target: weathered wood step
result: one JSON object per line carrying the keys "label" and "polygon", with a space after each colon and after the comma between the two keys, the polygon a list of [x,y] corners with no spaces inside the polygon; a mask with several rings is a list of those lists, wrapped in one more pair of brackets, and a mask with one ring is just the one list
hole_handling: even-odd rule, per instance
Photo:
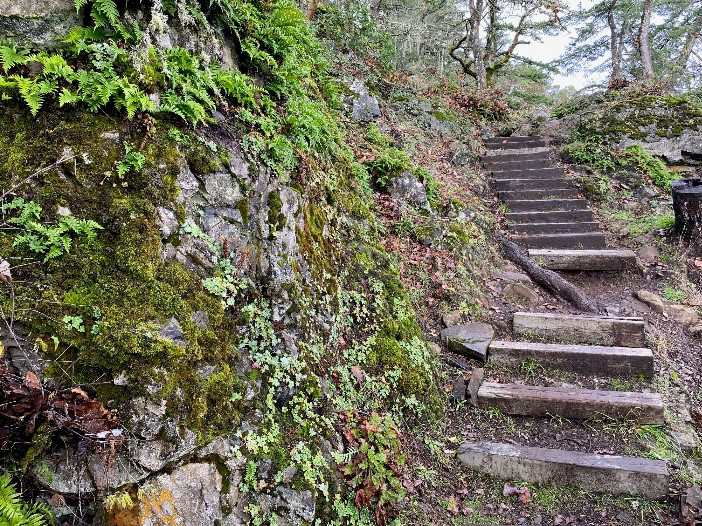
{"label": "weathered wood step", "polygon": [[540,146],[538,147],[525,147],[521,149],[505,150],[498,150],[486,149],[485,157],[489,157],[498,156],[502,156],[506,154],[529,155],[533,154],[546,153],[550,155],[551,149],[545,146]]}
{"label": "weathered wood step", "polygon": [[562,199],[567,198],[577,198],[580,196],[580,192],[574,188],[565,188],[561,189],[540,189],[532,190],[510,191],[498,191],[499,197],[503,200],[515,200],[519,199],[528,200],[551,199],[558,198]]}
{"label": "weathered wood step", "polygon": [[520,179],[500,180],[496,181],[496,186],[499,191],[516,191],[524,189],[528,190],[547,189],[554,189],[575,188],[569,179],[563,178],[558,178],[556,179],[548,179],[544,180],[530,179]]}
{"label": "weathered wood step", "polygon": [[534,140],[530,141],[511,142],[493,143],[489,143],[485,145],[488,150],[507,150],[527,148],[546,147],[546,143],[542,140]]}
{"label": "weathered wood step", "polygon": [[636,266],[636,254],[630,250],[563,250],[531,249],[528,254],[538,265],[551,270],[572,270],[595,271],[617,271]]}
{"label": "weathered wood step", "polygon": [[550,150],[544,147],[541,151],[533,152],[523,152],[517,151],[506,153],[500,153],[497,151],[490,151],[489,154],[480,156],[481,161],[485,163],[519,162],[522,162],[530,160],[535,160],[550,159]]}
{"label": "weathered wood step", "polygon": [[567,387],[536,386],[530,385],[483,382],[478,391],[477,400],[479,408],[496,408],[505,413],[511,415],[541,417],[549,416],[559,416],[571,419],[588,419],[603,415],[611,418],[633,420],[639,423],[656,425],[664,423],[664,405],[661,396],[657,393],[628,392],[582,389]]}
{"label": "weathered wood step", "polygon": [[604,234],[600,232],[585,232],[583,233],[541,234],[525,235],[518,235],[512,236],[512,240],[516,243],[524,245],[531,248],[570,249],[580,248],[589,249],[604,249],[606,246],[606,238]]}
{"label": "weathered wood step", "polygon": [[609,376],[614,375],[628,376],[641,375],[648,377],[652,377],[654,373],[654,361],[652,351],[647,348],[556,344],[529,342],[493,341],[489,347],[489,361],[495,363],[516,366],[526,360],[533,360],[544,367],[570,371],[578,373]]}
{"label": "weathered wood step", "polygon": [[469,468],[479,472],[493,475],[503,479],[520,480],[540,484],[553,484],[563,486],[578,486],[586,490],[603,493],[640,495],[652,499],[665,497],[668,493],[669,480],[666,462],[642,458],[587,453],[490,442],[464,442],[457,451],[457,458]]}
{"label": "weathered wood step", "polygon": [[491,172],[494,176],[495,180],[524,179],[558,179],[564,177],[564,170],[561,168],[542,168],[544,169],[510,170],[491,170]]}
{"label": "weathered wood step", "polygon": [[587,315],[576,315],[552,313],[522,312],[516,312],[513,319],[513,330],[520,335],[528,333],[536,337],[564,343],[581,343],[595,345],[637,347],[645,347],[644,318],[634,317],[614,317]]}
{"label": "weathered wood step", "polygon": [[535,212],[509,212],[505,213],[505,217],[509,222],[522,224],[525,223],[555,223],[578,222],[594,222],[594,217],[591,210],[580,210],[576,211],[557,211]]}
{"label": "weathered wood step", "polygon": [[570,222],[568,223],[530,223],[510,224],[508,227],[509,232],[516,234],[547,234],[570,233],[597,232],[600,225],[596,222]]}
{"label": "weathered wood step", "polygon": [[589,207],[586,199],[536,199],[534,200],[520,199],[518,200],[505,200],[509,211],[514,212],[547,211],[555,211],[562,210],[566,211],[585,210]]}
{"label": "weathered wood step", "polygon": [[536,141],[542,141],[544,137],[538,136],[530,136],[503,136],[486,138],[483,142],[486,144],[494,144],[517,143],[522,143]]}
{"label": "weathered wood step", "polygon": [[524,169],[541,169],[551,167],[553,166],[549,158],[543,157],[542,158],[530,159],[520,159],[508,161],[501,161],[487,160],[483,161],[485,168],[489,170],[501,170]]}

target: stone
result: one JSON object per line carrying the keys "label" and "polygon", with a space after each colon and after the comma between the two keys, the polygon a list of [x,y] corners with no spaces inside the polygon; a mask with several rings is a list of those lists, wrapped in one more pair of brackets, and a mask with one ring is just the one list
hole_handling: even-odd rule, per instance
{"label": "stone", "polygon": [[316,507],[313,494],[310,490],[300,491],[295,490],[282,486],[275,488],[275,505],[279,512],[283,508],[283,519],[292,526],[301,526],[305,520],[309,524],[314,520]]}
{"label": "stone", "polygon": [[481,360],[485,360],[487,356],[487,351],[490,344],[494,337],[494,330],[489,324],[472,322],[465,324],[459,325],[447,328],[441,331],[441,338],[443,343],[447,345],[448,349]]}
{"label": "stone", "polygon": [[180,347],[185,348],[186,344],[185,336],[178,320],[174,317],[172,317],[163,325],[159,332],[159,336],[167,340]]}
{"label": "stone", "polygon": [[700,320],[698,315],[696,309],[687,306],[674,304],[666,304],[664,307],[664,314],[674,321],[682,324],[686,326],[696,325]]}
{"label": "stone", "polygon": [[204,182],[205,190],[207,193],[209,201],[214,204],[224,206],[234,206],[244,198],[239,187],[239,186],[229,173],[221,172],[205,176]]}
{"label": "stone", "polygon": [[353,118],[358,121],[365,122],[375,121],[381,114],[380,107],[378,101],[375,97],[371,96],[365,83],[362,79],[354,78],[347,81],[347,85],[354,95],[351,102],[351,113]]}
{"label": "stone", "polygon": [[33,0],[0,0],[0,35],[19,45],[37,49],[56,47],[72,27],[80,25],[80,21],[73,0],[46,0],[38,2]]}
{"label": "stone", "polygon": [[451,161],[454,165],[459,166],[463,166],[467,165],[476,160],[476,155],[471,151],[467,149],[458,149],[453,155]]}
{"label": "stone", "polygon": [[659,313],[664,313],[665,307],[664,300],[657,295],[651,292],[645,290],[641,290],[635,293],[635,297],[639,300],[646,304],[652,310]]}
{"label": "stone", "polygon": [[446,313],[442,316],[442,322],[445,327],[450,327],[454,326],[458,324],[462,321],[463,316],[460,310],[455,310],[450,312]]}
{"label": "stone", "polygon": [[458,403],[466,400],[467,389],[465,379],[462,375],[457,377],[453,384],[452,391],[452,397],[454,401]]}
{"label": "stone", "polygon": [[493,279],[499,279],[506,282],[511,283],[521,283],[527,285],[531,285],[532,281],[530,277],[524,273],[511,271],[497,271],[492,274]]}
{"label": "stone", "polygon": [[688,332],[693,336],[698,338],[702,336],[702,323],[699,323],[692,325],[688,328]]}
{"label": "stone", "polygon": [[520,306],[531,307],[539,303],[539,297],[533,288],[522,283],[509,283],[503,287],[501,294],[503,298],[507,303]]}
{"label": "stone", "polygon": [[206,311],[196,311],[191,314],[191,319],[199,329],[203,329],[203,330],[207,328],[209,324],[209,317]]}
{"label": "stone", "polygon": [[391,196],[395,198],[403,199],[420,207],[424,207],[428,206],[428,201],[424,185],[418,181],[415,175],[409,171],[405,171],[401,175],[390,180],[388,184],[388,191]]}
{"label": "stone", "polygon": [[157,403],[146,398],[142,397],[134,399],[131,403],[132,425],[132,430],[136,435],[148,440],[154,439],[159,433],[165,424],[166,406],[166,400],[162,399]]}
{"label": "stone", "polygon": [[157,207],[157,225],[161,234],[163,239],[166,239],[178,231],[179,225],[178,221],[174,212],[164,207]]}
{"label": "stone", "polygon": [[642,247],[637,251],[638,258],[639,257],[643,263],[650,265],[655,263],[659,261],[660,255],[660,251],[657,247],[650,245]]}

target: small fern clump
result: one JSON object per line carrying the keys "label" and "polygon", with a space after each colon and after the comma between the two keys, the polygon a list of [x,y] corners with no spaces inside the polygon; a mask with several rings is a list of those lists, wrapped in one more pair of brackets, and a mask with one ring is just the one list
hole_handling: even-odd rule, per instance
{"label": "small fern clump", "polygon": [[40,503],[36,503],[30,504],[22,501],[22,497],[13,483],[11,477],[7,472],[0,476],[0,526],[46,526],[50,524],[54,524],[54,517],[48,507]]}

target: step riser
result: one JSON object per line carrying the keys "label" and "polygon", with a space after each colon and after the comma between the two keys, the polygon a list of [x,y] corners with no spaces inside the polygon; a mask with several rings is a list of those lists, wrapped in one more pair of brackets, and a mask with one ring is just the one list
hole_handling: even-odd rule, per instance
{"label": "step riser", "polygon": [[564,178],[556,178],[558,179],[546,180],[520,179],[504,180],[496,181],[496,186],[498,191],[538,190],[559,189],[567,189],[574,188],[571,182]]}
{"label": "step riser", "polygon": [[544,313],[533,313],[519,312],[514,314],[513,325],[514,331],[519,334],[528,333],[538,338],[542,338],[552,342],[612,346],[635,347],[645,347],[644,323],[642,319],[636,318],[614,318],[591,316],[559,315]]}
{"label": "step riser", "polygon": [[580,194],[577,189],[571,188],[573,189],[550,189],[534,190],[512,191],[502,191],[498,192],[499,196],[503,201],[512,200],[538,200],[558,198],[559,199],[578,198]]}
{"label": "step riser", "polygon": [[517,235],[536,234],[551,234],[574,233],[599,232],[599,223],[593,222],[582,222],[580,223],[558,223],[524,224],[515,224],[508,227],[509,232]]}
{"label": "step riser", "polygon": [[523,162],[537,160],[550,160],[550,152],[546,149],[542,151],[531,153],[517,153],[517,152],[505,154],[500,154],[492,152],[488,155],[480,156],[481,161],[485,163],[500,163]]}
{"label": "step riser", "polygon": [[636,267],[636,256],[633,251],[628,250],[580,251],[561,251],[539,250],[530,250],[529,254],[536,264],[545,268],[553,270],[602,271],[618,271]]}
{"label": "step riser", "polygon": [[541,212],[519,213],[506,213],[505,218],[512,223],[556,223],[579,222],[594,222],[594,216],[590,210],[584,210],[580,211],[569,211]]}
{"label": "step riser", "polygon": [[492,171],[495,180],[497,181],[517,179],[530,179],[534,180],[553,179],[559,179],[564,178],[564,171],[559,168],[549,168],[545,169],[523,170],[508,170]]}
{"label": "step riser", "polygon": [[493,150],[487,149],[484,157],[493,158],[508,155],[522,155],[524,156],[538,154],[545,154],[550,155],[551,151],[549,147],[544,146],[542,147],[535,147],[523,148],[519,150]]}
{"label": "step riser", "polygon": [[545,211],[566,211],[587,210],[588,202],[583,199],[547,199],[543,200],[512,200],[506,201],[509,212],[522,212]]}
{"label": "step riser", "polygon": [[654,371],[654,363],[652,350],[644,348],[561,345],[555,344],[544,344],[525,342],[511,342],[493,341],[489,348],[489,361],[500,365],[517,366],[527,360],[533,360],[543,367],[568,371],[581,374],[590,374],[608,376],[629,376],[642,375],[646,377],[653,377]]}
{"label": "step riser", "polygon": [[492,162],[484,161],[484,165],[487,170],[492,171],[527,169],[545,169],[550,167],[552,162],[547,158],[542,159],[530,160],[518,160],[507,162]]}
{"label": "step riser", "polygon": [[544,139],[540,136],[504,136],[500,137],[491,137],[483,140],[485,144],[499,144],[507,142],[514,142],[518,143],[527,142],[540,141]]}
{"label": "step riser", "polygon": [[664,423],[664,408],[662,400],[658,394],[636,393],[626,393],[620,392],[518,385],[514,384],[483,383],[478,391],[478,406],[485,409],[496,408],[509,415],[538,417],[559,416],[564,418],[584,420],[602,416],[617,419],[634,420],[639,423],[657,425]]}
{"label": "step riser", "polygon": [[486,147],[489,150],[505,150],[520,149],[541,148],[546,146],[545,141],[530,141],[528,142],[515,142],[499,144],[487,144]]}
{"label": "step riser", "polygon": [[604,249],[606,246],[606,239],[603,233],[594,232],[592,233],[579,233],[567,234],[512,236],[512,241],[530,248],[570,249],[580,248],[587,249]]}
{"label": "step riser", "polygon": [[470,469],[509,480],[523,480],[531,483],[576,486],[595,492],[604,492],[620,495],[632,494],[654,499],[666,497],[669,482],[666,464],[661,461],[628,457],[602,455],[502,444],[480,442],[463,444],[458,451],[458,459]]}

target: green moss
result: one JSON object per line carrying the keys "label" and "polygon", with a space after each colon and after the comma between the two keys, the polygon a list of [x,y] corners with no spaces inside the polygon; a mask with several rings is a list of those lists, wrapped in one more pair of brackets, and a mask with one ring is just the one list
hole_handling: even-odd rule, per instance
{"label": "green moss", "polygon": [[271,228],[271,234],[272,236],[275,232],[284,228],[286,220],[285,216],[282,212],[283,203],[278,192],[270,192],[267,199],[269,209],[268,214],[268,222]]}

